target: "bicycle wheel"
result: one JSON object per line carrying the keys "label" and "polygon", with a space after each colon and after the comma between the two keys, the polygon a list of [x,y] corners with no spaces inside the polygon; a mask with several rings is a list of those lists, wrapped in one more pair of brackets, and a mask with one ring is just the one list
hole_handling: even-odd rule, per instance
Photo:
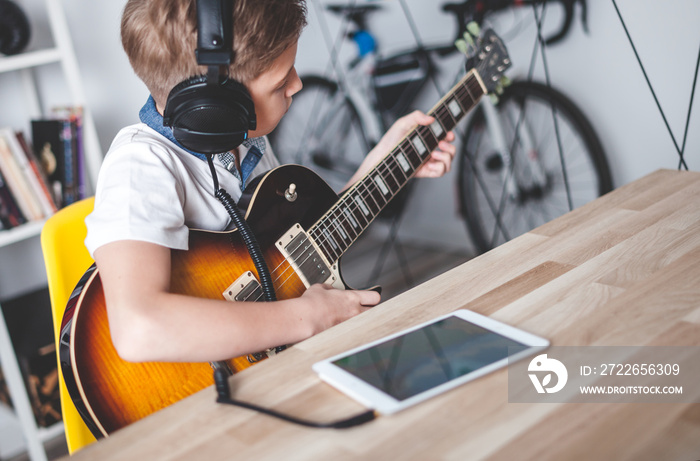
{"label": "bicycle wheel", "polygon": [[602,146],[589,122],[576,105],[561,93],[545,85],[533,82],[519,81],[509,86],[500,98],[496,111],[501,122],[507,152],[500,152],[487,124],[484,107],[478,106],[465,129],[465,136],[459,161],[459,205],[474,245],[479,252],[487,251],[598,197],[612,189],[612,179]]}
{"label": "bicycle wheel", "polygon": [[336,191],[343,187],[357,169],[369,149],[357,112],[351,101],[346,98],[336,83],[321,77],[302,77],[303,89],[293,97],[293,102],[288,112],[269,137],[273,149],[281,163],[294,163],[308,167],[316,172]]}

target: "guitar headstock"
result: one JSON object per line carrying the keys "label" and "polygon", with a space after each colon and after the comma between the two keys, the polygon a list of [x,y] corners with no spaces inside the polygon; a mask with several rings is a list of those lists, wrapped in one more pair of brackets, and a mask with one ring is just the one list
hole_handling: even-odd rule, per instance
{"label": "guitar headstock", "polygon": [[467,30],[464,34],[464,39],[457,40],[455,46],[467,56],[466,70],[476,69],[489,93],[495,93],[500,94],[508,81],[503,73],[512,65],[506,48],[503,42],[492,29],[479,30],[477,23],[472,22],[467,25]]}

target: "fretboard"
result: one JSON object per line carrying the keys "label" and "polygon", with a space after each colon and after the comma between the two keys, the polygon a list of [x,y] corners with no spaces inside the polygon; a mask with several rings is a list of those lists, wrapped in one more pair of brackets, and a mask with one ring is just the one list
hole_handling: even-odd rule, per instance
{"label": "fretboard", "polygon": [[337,261],[351,245],[397,194],[422,165],[428,161],[430,154],[445,136],[476,104],[485,93],[478,74],[473,69],[445,96],[435,106],[428,114],[434,117],[435,121],[429,126],[418,126],[403,138],[392,151],[388,154],[366,175],[342,195],[341,199],[309,229],[308,233],[332,263]]}

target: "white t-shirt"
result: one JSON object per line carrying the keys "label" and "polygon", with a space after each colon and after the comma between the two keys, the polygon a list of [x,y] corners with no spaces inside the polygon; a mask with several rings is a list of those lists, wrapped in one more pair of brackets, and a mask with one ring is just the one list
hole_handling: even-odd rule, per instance
{"label": "white t-shirt", "polygon": [[[224,207],[214,195],[213,179],[207,162],[187,152],[143,123],[139,123],[122,129],[115,138],[102,164],[97,183],[95,209],[86,219],[88,233],[84,244],[92,256],[97,248],[108,243],[121,240],[136,240],[154,243],[174,249],[188,250],[189,228],[220,231],[230,227],[230,218]],[[242,194],[240,180],[223,166],[217,156],[214,161],[220,186],[237,201]],[[266,140],[267,149],[247,181],[275,167],[279,163]],[[241,162],[247,153],[247,149],[240,146]]]}

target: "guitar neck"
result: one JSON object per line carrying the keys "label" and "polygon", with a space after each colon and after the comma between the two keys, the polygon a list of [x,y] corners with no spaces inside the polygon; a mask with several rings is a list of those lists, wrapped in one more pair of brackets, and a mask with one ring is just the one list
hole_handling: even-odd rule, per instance
{"label": "guitar neck", "polygon": [[373,169],[342,195],[341,199],[307,231],[331,262],[337,261],[385,207],[400,191],[422,165],[428,161],[431,153],[438,144],[475,105],[486,92],[480,77],[475,70],[470,70],[447,95],[442,98],[428,114],[436,119],[430,126],[418,126],[405,136],[390,153],[385,156]]}

